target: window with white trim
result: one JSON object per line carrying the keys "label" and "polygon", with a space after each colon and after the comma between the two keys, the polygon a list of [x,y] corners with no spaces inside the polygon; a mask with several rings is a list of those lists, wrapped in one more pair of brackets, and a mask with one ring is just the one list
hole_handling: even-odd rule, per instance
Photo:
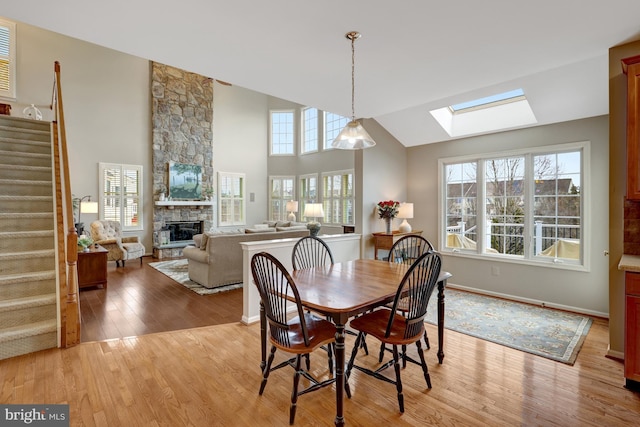
{"label": "window with white trim", "polygon": [[236,173],[218,172],[218,226],[225,226],[245,225],[246,211],[245,184],[246,177],[244,173]]}
{"label": "window with white trim", "polygon": [[309,153],[318,151],[318,137],[319,133],[318,120],[318,109],[310,107],[302,108],[302,136],[301,153]]}
{"label": "window with white trim", "polygon": [[143,190],[142,185],[143,167],[139,165],[129,165],[121,164],[99,163],[100,183],[99,206],[99,218],[106,220],[111,220],[120,222],[123,231],[143,230]]}
{"label": "window with white trim", "polygon": [[269,219],[275,221],[286,221],[288,216],[288,212],[286,212],[286,203],[291,200],[295,200],[295,176],[273,176],[269,178],[270,187],[269,200]]}
{"label": "window with white trim", "polygon": [[332,144],[335,139],[340,133],[345,126],[346,126],[350,119],[347,117],[328,112],[324,112],[324,150],[332,149]]}
{"label": "window with white trim", "polygon": [[295,155],[294,111],[292,110],[272,110],[270,113],[270,155]]}
{"label": "window with white trim", "polygon": [[0,97],[12,99],[16,98],[16,48],[16,23],[2,19],[0,19]]}
{"label": "window with white trim", "polygon": [[588,162],[589,144],[585,142],[550,146],[504,154],[489,154],[473,159],[441,159],[439,167],[443,178],[441,191],[443,209],[440,214],[442,251],[500,257],[517,260],[573,265],[584,265],[586,212],[583,208],[586,177],[582,166]]}
{"label": "window with white trim", "polygon": [[354,224],[355,206],[354,177],[353,170],[322,173],[323,207],[325,216],[322,222],[328,225]]}
{"label": "window with white trim", "polygon": [[318,192],[318,174],[308,174],[306,175],[301,175],[299,179],[299,185],[298,202],[299,213],[298,218],[302,220],[302,214],[304,213],[305,205],[308,203],[316,203],[319,197]]}

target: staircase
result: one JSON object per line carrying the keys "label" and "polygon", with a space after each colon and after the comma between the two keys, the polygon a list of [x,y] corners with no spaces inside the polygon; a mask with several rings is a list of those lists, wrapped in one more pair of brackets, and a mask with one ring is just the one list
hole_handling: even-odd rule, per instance
{"label": "staircase", "polygon": [[58,346],[57,329],[56,263],[55,258],[53,186],[52,179],[52,156],[50,123],[0,115],[0,360],[15,356]]}

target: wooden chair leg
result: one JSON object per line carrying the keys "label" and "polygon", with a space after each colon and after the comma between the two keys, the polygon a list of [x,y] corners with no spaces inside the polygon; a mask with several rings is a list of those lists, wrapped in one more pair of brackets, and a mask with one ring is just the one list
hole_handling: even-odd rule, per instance
{"label": "wooden chair leg", "polygon": [[430,349],[430,345],[429,340],[426,329],[425,330],[423,337],[425,342],[426,348],[426,349]]}
{"label": "wooden chair leg", "polygon": [[393,348],[394,368],[396,376],[396,382],[397,394],[400,411],[402,413],[404,413],[404,400],[402,386],[400,368],[400,363],[399,358],[398,349],[396,345],[394,345]]}
{"label": "wooden chair leg", "polygon": [[290,420],[289,424],[292,425],[294,424],[297,406],[298,390],[299,381],[301,368],[301,355],[296,355],[296,364],[294,377],[293,382],[293,389],[291,397],[290,416]]}
{"label": "wooden chair leg", "polygon": [[262,395],[266,385],[270,371],[271,365],[274,359],[276,348],[275,346],[272,346],[268,360],[266,365],[263,371],[263,378],[260,386],[259,395]]}
{"label": "wooden chair leg", "polygon": [[[142,265],[142,257],[140,257],[140,265]],[[426,340],[426,336],[425,334],[425,338]]]}
{"label": "wooden chair leg", "polygon": [[379,362],[380,364],[383,360],[386,347],[384,343],[381,343],[379,355]]}
{"label": "wooden chair leg", "polygon": [[428,387],[430,390],[432,387],[430,377],[430,375],[428,371],[428,367],[425,360],[423,351],[422,350],[420,341],[419,339],[416,343],[417,348],[420,359],[424,377]]}

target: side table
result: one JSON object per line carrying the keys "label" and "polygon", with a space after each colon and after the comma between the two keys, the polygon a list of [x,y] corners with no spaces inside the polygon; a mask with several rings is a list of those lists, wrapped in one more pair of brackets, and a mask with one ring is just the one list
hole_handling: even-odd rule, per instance
{"label": "side table", "polygon": [[394,243],[402,237],[409,235],[416,235],[420,236],[422,234],[422,230],[414,230],[410,232],[401,232],[398,230],[393,230],[390,235],[385,232],[380,232],[372,233],[374,237],[375,241],[375,259],[379,260],[378,253],[379,250],[390,250]]}
{"label": "side table", "polygon": [[103,285],[103,288],[107,289],[107,257],[108,251],[99,245],[91,245],[88,251],[79,250],[78,253],[77,267],[78,273],[78,285],[79,289],[92,286]]}

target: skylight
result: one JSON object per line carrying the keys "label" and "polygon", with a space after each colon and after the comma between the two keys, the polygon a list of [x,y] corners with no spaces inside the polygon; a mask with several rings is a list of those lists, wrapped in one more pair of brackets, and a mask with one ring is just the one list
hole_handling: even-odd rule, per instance
{"label": "skylight", "polygon": [[431,115],[437,120],[440,125],[450,136],[455,137],[499,131],[537,123],[537,121],[522,89],[517,89],[510,91],[465,102],[430,111]]}
{"label": "skylight", "polygon": [[451,105],[450,109],[455,113],[480,107],[485,108],[500,104],[506,101],[514,100],[514,98],[523,97],[524,93],[522,89],[517,89],[511,91],[486,97],[457,104]]}

